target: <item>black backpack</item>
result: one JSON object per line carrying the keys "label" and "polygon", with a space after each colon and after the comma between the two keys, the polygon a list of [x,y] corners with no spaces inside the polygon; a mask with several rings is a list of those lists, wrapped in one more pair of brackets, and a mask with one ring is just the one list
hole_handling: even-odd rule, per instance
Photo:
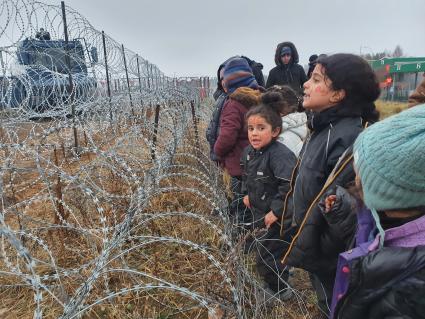
{"label": "black backpack", "polygon": [[259,86],[264,87],[265,85],[264,76],[262,72],[263,66],[261,63],[255,61],[248,58],[249,57],[241,56],[241,58],[244,58],[248,63],[252,70],[254,76]]}
{"label": "black backpack", "polygon": [[214,161],[219,161],[220,159],[214,152],[214,146],[216,141],[218,137],[221,113],[224,105],[227,100],[228,96],[225,92],[222,92],[217,99],[215,104],[213,113],[210,122],[206,131],[206,138],[209,143],[210,147],[210,159]]}

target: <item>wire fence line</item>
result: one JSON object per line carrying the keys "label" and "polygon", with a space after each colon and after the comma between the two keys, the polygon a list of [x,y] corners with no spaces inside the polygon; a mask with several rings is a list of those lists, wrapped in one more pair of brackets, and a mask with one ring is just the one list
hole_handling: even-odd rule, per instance
{"label": "wire fence line", "polygon": [[[212,107],[206,107],[209,87],[208,79],[171,78],[164,75],[156,66],[92,26],[81,14],[63,4],[58,6],[27,0],[0,0],[0,52],[1,56],[0,117],[0,290],[3,295],[0,313],[7,308],[11,317],[58,318],[98,317],[177,318],[259,318],[268,316],[270,305],[261,295],[262,288],[253,271],[252,258],[243,255],[243,238],[235,238],[235,227],[227,213],[228,201],[219,168],[209,160],[202,132],[211,115]],[[296,291],[296,306],[302,314],[308,315],[304,296]]]}
{"label": "wire fence line", "polygon": [[174,90],[185,96],[197,97],[193,88],[188,81],[167,77],[156,66],[92,26],[82,15],[69,7],[49,5],[37,1],[21,0],[2,0],[0,15],[2,23],[0,30],[1,89],[0,106],[15,108],[19,115],[36,116],[40,114],[47,116],[57,116],[68,114],[73,106],[80,112],[91,111],[103,111],[109,108],[113,114],[121,111],[116,107],[128,104],[132,107],[160,103],[176,96]]}

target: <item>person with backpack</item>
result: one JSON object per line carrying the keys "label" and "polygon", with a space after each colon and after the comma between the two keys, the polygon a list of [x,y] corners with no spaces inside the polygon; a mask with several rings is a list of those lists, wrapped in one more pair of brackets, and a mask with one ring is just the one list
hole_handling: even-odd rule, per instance
{"label": "person with backpack", "polygon": [[228,94],[224,90],[222,83],[223,79],[224,67],[227,61],[219,66],[217,73],[217,88],[213,95],[215,101],[214,108],[211,119],[207,128],[206,133],[206,138],[209,144],[210,150],[210,159],[213,161],[218,163],[221,158],[214,153],[214,145],[217,140],[219,132],[219,126],[222,109],[224,104],[228,98]]}
{"label": "person with backpack", "polygon": [[235,57],[227,61],[223,69],[223,88],[228,97],[223,106],[220,118],[219,133],[213,149],[214,153],[219,157],[219,163],[231,177],[231,183],[233,199],[229,209],[232,216],[239,218],[238,215],[245,210],[242,200],[242,195],[241,190],[242,184],[242,170],[240,166],[240,161],[243,150],[249,144],[245,116],[249,109],[259,104],[260,93],[260,87],[257,82],[248,63],[245,59],[239,57]]}
{"label": "person with backpack", "polygon": [[[217,71],[217,88],[213,95],[215,101],[214,108],[210,122],[206,131],[206,138],[209,144],[210,148],[210,158],[212,161],[219,162],[221,158],[214,153],[214,146],[219,134],[220,119],[222,110],[224,103],[228,100],[228,95],[223,88],[223,84],[224,68],[227,62],[235,58],[237,58],[240,56],[235,56],[230,58],[224,62],[220,65]],[[241,56],[241,58],[245,59],[247,62],[257,83],[260,87],[264,87],[264,77],[262,72],[263,66],[262,64],[250,59],[245,56]]]}

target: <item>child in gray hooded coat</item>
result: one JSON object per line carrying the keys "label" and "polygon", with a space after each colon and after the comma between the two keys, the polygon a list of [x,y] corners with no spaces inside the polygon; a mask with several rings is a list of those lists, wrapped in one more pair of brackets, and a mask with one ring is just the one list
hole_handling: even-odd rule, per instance
{"label": "child in gray hooded coat", "polygon": [[307,135],[307,117],[305,112],[297,112],[301,102],[295,91],[288,86],[280,86],[274,85],[267,90],[261,97],[263,103],[269,105],[275,105],[282,117],[282,133],[278,136],[277,141],[285,145],[298,157]]}

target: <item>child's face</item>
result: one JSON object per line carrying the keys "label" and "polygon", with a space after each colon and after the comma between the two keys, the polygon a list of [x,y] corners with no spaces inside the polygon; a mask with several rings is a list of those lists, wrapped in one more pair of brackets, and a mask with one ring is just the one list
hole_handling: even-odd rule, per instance
{"label": "child's face", "polygon": [[304,83],[304,99],[303,104],[304,108],[308,109],[313,111],[320,112],[335,105],[342,100],[345,95],[343,90],[336,91],[331,88],[332,83],[330,79],[326,77],[324,71],[323,67],[319,64],[317,64],[314,69],[311,77],[308,81]]}
{"label": "child's face", "polygon": [[248,118],[248,138],[251,145],[254,149],[258,150],[268,145],[272,140],[278,136],[280,132],[280,128],[273,130],[271,125],[260,115],[253,115]]}

